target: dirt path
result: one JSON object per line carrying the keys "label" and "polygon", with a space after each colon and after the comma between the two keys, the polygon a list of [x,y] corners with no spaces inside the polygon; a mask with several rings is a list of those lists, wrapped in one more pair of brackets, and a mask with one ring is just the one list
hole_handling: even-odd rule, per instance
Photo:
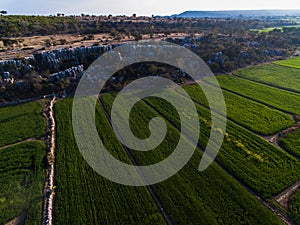
{"label": "dirt path", "polygon": [[[300,116],[298,116],[294,115],[293,117],[295,121],[295,122],[292,126],[277,133],[273,135],[269,136],[262,136],[263,138],[271,143],[277,147],[285,151],[287,151],[279,145],[279,142],[280,138],[295,131],[295,130],[300,129]],[[297,158],[299,161],[300,159],[300,158],[296,156],[289,152],[287,152]]]}
{"label": "dirt path", "polygon": [[[162,214],[165,220],[168,225],[172,225],[173,224],[171,220],[165,211],[162,204],[157,196],[153,190],[151,186],[147,185],[149,186],[146,186],[152,198],[156,204],[160,213]],[[134,166],[136,166],[137,170],[137,171],[142,179],[144,180],[142,181],[146,181],[146,179],[143,174],[141,170],[139,169],[138,165],[133,156],[127,147],[128,146],[126,146],[122,144],[126,152]],[[112,124],[111,119],[106,110],[101,100],[99,100],[99,103],[107,119],[112,126]]]}
{"label": "dirt path", "polygon": [[32,138],[31,138],[18,142],[11,144],[10,144],[0,147],[0,150],[10,147],[11,147],[27,142],[39,140],[35,137],[34,137]]}
{"label": "dirt path", "polygon": [[273,198],[278,202],[278,203],[286,209],[288,209],[289,205],[289,201],[292,196],[297,190],[299,187],[300,189],[300,181],[297,182],[297,183],[288,188],[277,196]]}
{"label": "dirt path", "polygon": [[48,164],[44,194],[43,212],[42,225],[52,225],[53,223],[53,205],[54,191],[53,187],[54,181],[54,173],[55,151],[55,124],[53,108],[56,99],[54,96],[53,98],[49,103],[49,104],[45,113],[47,120],[47,145],[48,155],[47,153]]}
{"label": "dirt path", "polygon": [[[6,225],[17,225],[24,224],[26,219],[27,213],[26,211],[21,214],[21,215],[17,217],[5,224]],[[11,102],[7,104],[0,105],[0,107],[3,107],[11,105],[15,105],[27,102],[35,101],[39,99],[51,97],[53,97],[53,95],[49,95],[44,97],[45,96],[35,98],[27,99],[20,101]],[[10,144],[0,147],[0,150],[10,147],[11,147],[27,142],[41,140],[41,139],[36,137],[32,137],[15,143]],[[44,112],[43,115],[46,117],[48,126],[47,129],[47,134],[49,134],[48,130],[51,126],[49,124],[49,120],[48,116],[50,115],[50,111],[52,110],[53,106],[53,102],[51,107],[51,103],[54,99],[55,98],[53,98],[50,103],[48,107],[47,105],[48,112]],[[47,172],[47,183],[48,181],[48,177],[49,169]],[[45,190],[44,198],[46,198],[47,194]],[[53,117],[53,112],[52,114],[52,119]],[[43,222],[43,224],[47,224],[45,223]],[[54,123],[54,118],[53,121]],[[44,222],[44,217],[43,220]]]}
{"label": "dirt path", "polygon": [[19,225],[24,224],[26,219],[27,213],[26,211],[24,212],[19,216],[5,224],[6,225]]}
{"label": "dirt path", "polygon": [[[268,141],[277,147],[287,152],[292,155],[299,160],[300,160],[300,158],[292,153],[287,151],[279,145],[279,141],[282,136],[283,138],[283,136],[293,132],[297,129],[300,129],[300,117],[298,116],[294,116],[295,122],[293,126],[282,131],[274,135],[266,137],[263,138]],[[299,181],[293,185],[285,190],[283,192],[273,198],[279,203],[279,204],[287,210],[288,210],[289,206],[289,201],[290,199],[297,190],[298,189],[300,188],[300,181]]]}

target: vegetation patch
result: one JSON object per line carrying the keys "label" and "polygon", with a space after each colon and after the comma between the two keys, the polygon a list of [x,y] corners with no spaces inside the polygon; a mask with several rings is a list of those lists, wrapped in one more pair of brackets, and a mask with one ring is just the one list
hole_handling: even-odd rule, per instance
{"label": "vegetation patch", "polygon": [[0,146],[2,146],[22,141],[23,140],[34,137],[39,137],[43,135],[46,127],[46,123],[45,119],[42,114],[42,108],[45,103],[42,101],[35,101],[37,102],[32,102],[18,105],[14,106],[7,106],[9,107],[0,108]]}
{"label": "vegetation patch", "polygon": [[263,65],[260,65],[251,67],[234,72],[235,75],[248,79],[266,84],[284,89],[295,92],[300,93],[300,70],[295,68],[288,67],[272,64],[267,64]]}
{"label": "vegetation patch", "polygon": [[[300,95],[265,85],[255,82],[250,81],[248,80],[240,79],[226,75],[221,75],[216,77],[219,84],[222,88],[233,92],[238,94],[262,103],[293,114],[300,115]],[[210,83],[215,84],[213,79],[207,78],[205,80]]]}
{"label": "vegetation patch", "polygon": [[282,137],[279,141],[280,146],[285,149],[299,157],[300,157],[300,128],[292,133],[286,135]]}
{"label": "vegetation patch", "polygon": [[[116,224],[165,224],[164,220],[157,208],[149,193],[145,187],[130,187],[117,184],[110,181],[104,178],[98,174],[86,163],[78,149],[73,135],[72,124],[72,99],[65,99],[56,103],[55,108],[55,114],[57,129],[56,170],[55,181],[57,187],[55,196],[54,211],[54,220],[55,224]],[[122,161],[130,164],[130,161],[125,151],[117,140],[103,112],[97,104],[96,112],[97,116],[96,122],[100,137],[106,147],[113,156]]]}
{"label": "vegetation patch", "polygon": [[278,32],[284,32],[284,29],[289,28],[299,28],[300,26],[299,24],[295,24],[297,25],[283,26],[273,27],[269,27],[262,29],[252,29],[252,31],[258,31],[260,33]]}
{"label": "vegetation patch", "polygon": [[295,194],[292,197],[290,201],[289,209],[289,213],[290,215],[293,219],[297,225],[299,225],[300,223],[300,190],[297,190]]}
{"label": "vegetation patch", "polygon": [[274,62],[274,64],[284,66],[295,68],[300,69],[300,57],[293,57],[287,60],[283,60]]}
{"label": "vegetation patch", "polygon": [[[223,144],[217,157],[217,161],[239,180],[264,198],[269,198],[276,195],[299,180],[300,164],[296,159],[250,132],[244,128],[238,125],[228,121],[226,131],[222,131],[225,137]],[[212,129],[215,131],[221,129],[210,123],[210,114],[209,110],[197,104],[196,104],[199,115],[199,119],[201,124],[201,130],[198,144],[204,149],[205,148]],[[163,115],[174,123],[178,127],[180,127],[180,121],[178,116],[174,116],[176,111],[170,107],[168,103],[157,98],[152,98],[146,102],[148,102]],[[192,127],[190,132],[194,132]]]}
{"label": "vegetation patch", "polygon": [[[272,109],[264,105],[250,100],[229,92],[224,90],[223,89],[223,93],[227,110],[227,117],[233,121],[245,127],[250,130],[255,132],[259,134],[268,135],[274,134],[286,128],[291,126],[294,122],[292,117],[281,112],[277,110]],[[198,85],[189,85],[184,87],[184,90],[190,95],[192,99],[202,104],[207,107],[209,107],[205,94]],[[216,109],[218,110],[219,105],[222,104],[215,93],[217,93],[217,89],[211,85],[207,84],[201,84],[202,86],[209,90],[210,94],[213,99],[213,103]]]}
{"label": "vegetation patch", "polygon": [[[240,185],[217,165],[213,163],[206,171],[199,173],[198,168],[202,155],[201,150],[196,151],[190,162],[178,173],[164,182],[152,186],[154,190],[161,201],[165,210],[174,224],[255,224],[259,223],[270,224],[275,224],[282,223],[268,209],[263,206],[245,189]],[[131,152],[139,165],[146,165],[155,161],[159,162],[167,157],[175,149],[180,133],[171,124],[166,121],[168,131],[165,139],[156,149],[146,154],[131,150]],[[130,114],[130,120],[132,132],[140,138],[145,138],[149,136],[148,123],[152,118],[160,116],[150,107],[140,100],[133,108]],[[115,94],[107,94],[100,97],[103,101],[106,109],[109,113],[114,100]],[[171,104],[165,104],[163,108],[167,110],[167,116],[170,112],[172,118],[179,115],[173,110]]]}
{"label": "vegetation patch", "polygon": [[26,224],[31,225],[40,224],[42,212],[43,187],[46,174],[45,173],[45,167],[44,162],[46,155],[46,147],[44,143],[36,141],[34,142],[27,142],[0,150],[0,213],[0,224],[4,224],[9,221],[21,215],[24,211],[27,212],[26,220]]}

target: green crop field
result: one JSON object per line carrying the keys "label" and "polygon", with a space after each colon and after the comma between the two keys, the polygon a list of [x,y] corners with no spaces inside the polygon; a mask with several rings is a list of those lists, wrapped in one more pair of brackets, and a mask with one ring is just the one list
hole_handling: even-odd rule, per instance
{"label": "green crop field", "polygon": [[279,31],[283,32],[283,29],[286,28],[299,28],[300,26],[300,25],[290,25],[288,26],[284,26],[274,27],[270,27],[262,29],[252,29],[252,31],[256,31],[260,33],[268,33],[275,30],[275,29],[277,30],[281,30]]}
{"label": "green crop field", "polygon": [[290,200],[289,211],[290,216],[291,216],[297,225],[299,225],[300,223],[300,190],[297,190],[295,194],[294,194]]}
{"label": "green crop field", "polygon": [[[221,75],[217,77],[218,82],[223,89],[229,90],[233,92],[254,100],[276,108],[293,114],[300,115],[300,95],[279,89],[258,83],[225,75]],[[210,83],[214,84],[213,80],[207,77],[206,81]]]}
{"label": "green crop field", "polygon": [[[223,90],[227,111],[227,117],[233,121],[259,134],[270,135],[279,132],[279,131],[291,126],[294,122],[292,117],[281,112],[277,110],[272,109],[264,105],[247,99],[234,94],[227,91]],[[190,95],[192,99],[208,107],[208,104],[204,93],[198,85],[187,85],[189,86],[184,86],[184,90]],[[211,89],[211,95],[213,96],[215,92],[214,91],[215,88],[208,84],[201,84]],[[218,104],[217,96],[214,96],[214,104]]]}
{"label": "green crop field", "polygon": [[[166,212],[170,215],[173,224],[259,224],[275,224],[280,223],[273,215],[231,177],[218,166],[214,163],[206,171],[199,173],[198,168],[202,154],[200,150],[197,150],[192,159],[180,172],[168,180],[158,184],[153,185],[153,189],[157,194],[163,205]],[[156,148],[152,151],[146,154],[131,150],[132,153],[139,165],[147,165],[154,162],[158,162],[166,158],[175,147],[179,136],[179,132],[167,122],[168,132],[163,142]],[[130,121],[132,132],[143,139],[149,136],[148,122],[153,118],[159,116],[156,112],[144,103],[140,101],[135,105],[130,114]],[[115,94],[105,94],[100,97],[103,102],[107,111],[109,112],[113,103]],[[262,215],[269,215],[266,221]]]}
{"label": "green crop field", "polygon": [[280,146],[292,153],[299,157],[300,157],[300,128],[292,133],[286,135],[281,138],[280,138],[279,142]]}
{"label": "green crop field", "polygon": [[[73,0],[74,15],[63,14],[69,12],[66,3],[62,3],[59,11],[52,10],[56,5],[44,5],[47,9],[39,10],[42,2],[33,6],[27,1],[29,9],[36,14],[52,12],[50,16],[35,16],[9,15],[17,11],[9,7],[0,7],[0,145],[0,225],[253,225],[300,225],[300,113],[300,56],[294,57],[300,53],[300,16],[292,16],[300,12],[273,10],[222,11],[218,12],[189,11],[187,2],[183,3],[185,12],[177,14],[170,12],[171,18],[156,16],[141,16],[137,6],[135,14],[127,16],[99,15],[94,11],[109,7],[109,3],[98,1],[99,7],[89,12]],[[133,96],[128,91],[139,92],[148,96],[138,100],[134,105],[130,104]],[[208,72],[217,76],[194,79],[190,74]],[[140,78],[152,78],[164,86],[167,78],[169,82],[165,89],[148,80]],[[73,110],[75,97],[79,101],[89,101]],[[101,91],[89,97],[92,88],[103,86]],[[114,104],[119,95],[128,94],[125,98],[121,98],[123,105]],[[192,52],[181,59],[178,49]],[[21,1],[10,1],[20,10]],[[88,108],[90,101],[94,101],[92,112]],[[143,54],[146,61],[136,62]],[[204,68],[196,56],[203,58]],[[111,77],[106,72],[117,70]],[[121,49],[128,50],[128,57]],[[98,55],[104,55],[93,63]],[[118,118],[120,123],[110,120]],[[126,106],[133,106],[128,112]],[[112,109],[118,108],[117,115]],[[169,66],[164,61],[172,61]],[[138,139],[144,144],[138,145]],[[100,140],[104,146],[98,146]],[[127,8],[134,4],[127,3]],[[105,65],[110,60],[115,62]]]}
{"label": "green crop field", "polygon": [[[58,102],[55,106],[55,116],[57,123],[57,129],[56,172],[55,181],[57,188],[55,198],[54,216],[55,224],[112,224],[165,224],[163,219],[150,195],[145,187],[129,187],[117,184],[107,180],[93,171],[85,161],[76,146],[75,140],[73,136],[71,117],[72,99],[67,99]],[[125,162],[131,163],[120,143],[116,140],[112,130],[103,113],[98,106],[97,111],[97,123],[100,135],[107,149],[117,158]]]}
{"label": "green crop field", "polygon": [[234,72],[235,75],[248,79],[259,82],[295,92],[300,93],[300,70],[295,68],[288,67],[272,64],[267,64],[265,65],[260,65],[251,67]]}
{"label": "green crop field", "polygon": [[25,212],[27,213],[26,224],[31,225],[40,224],[42,212],[42,207],[43,187],[46,174],[44,162],[46,155],[45,144],[41,142],[36,141],[34,142],[27,142],[12,147],[8,147],[0,150],[0,224],[4,224]]}
{"label": "green crop field", "polygon": [[293,57],[287,60],[283,60],[274,62],[274,64],[284,66],[295,68],[300,69],[300,57]]}
{"label": "green crop field", "polygon": [[[208,110],[198,105],[197,107],[201,124],[201,134],[199,140],[199,144],[204,150],[210,133],[210,129],[212,128],[219,132],[223,132],[225,135],[225,139],[218,155],[217,160],[241,181],[264,198],[269,198],[279,193],[286,188],[299,180],[300,164],[296,159],[265,141],[261,138],[241,127],[229,121],[228,122],[226,131],[219,130],[219,129],[210,123],[210,114]],[[165,117],[170,119],[176,126],[180,127],[179,117],[169,104],[156,98],[151,98],[148,102],[154,107],[162,113]],[[176,99],[178,100],[178,95]]]}
{"label": "green crop field", "polygon": [[0,108],[0,147],[8,144],[14,143],[33,137],[40,137],[45,133],[46,123],[45,119],[42,114],[42,107],[45,101],[35,101],[37,102],[32,102],[18,105],[14,106],[10,106],[2,108]]}

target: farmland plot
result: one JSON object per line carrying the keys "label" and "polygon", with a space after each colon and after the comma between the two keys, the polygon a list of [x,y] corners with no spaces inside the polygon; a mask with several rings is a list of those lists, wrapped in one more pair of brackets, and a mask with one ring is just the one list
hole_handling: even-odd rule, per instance
{"label": "farmland plot", "polygon": [[300,223],[300,190],[297,190],[295,194],[292,197],[290,201],[289,209],[289,213],[290,215],[293,219],[297,225],[299,225]]}
{"label": "farmland plot", "polygon": [[300,57],[294,57],[290,58],[286,60],[282,60],[274,62],[274,64],[284,66],[295,68],[300,69]]}
{"label": "farmland plot", "polygon": [[[259,134],[268,135],[274,134],[286,128],[291,126],[294,122],[293,118],[290,116],[277,110],[272,109],[262,104],[249,100],[237,95],[224,90],[223,90],[227,111],[227,117],[233,121]],[[202,104],[207,107],[209,106],[204,93],[198,85],[187,85],[189,86],[184,86],[184,90],[190,95],[192,99]],[[201,84],[211,89],[211,94],[214,95],[213,89],[217,89],[211,85],[207,84]],[[218,96],[214,96],[214,103],[217,108],[218,100]]]}
{"label": "farmland plot", "polygon": [[259,82],[276,87],[284,89],[295,92],[300,93],[300,71],[299,69],[282,66],[273,64],[267,64],[265,65],[260,65],[251,67],[234,72],[235,75],[248,79]]}
{"label": "farmland plot", "polygon": [[42,108],[44,104],[44,101],[38,101],[18,105],[14,106],[11,106],[0,108],[0,147],[9,144],[14,143],[33,137],[39,137],[43,135],[45,131],[46,126],[46,122],[42,114]]}
{"label": "farmland plot", "polygon": [[[222,165],[239,180],[264,198],[269,198],[279,193],[286,188],[299,180],[300,164],[296,159],[257,136],[240,126],[229,121],[228,122],[226,131],[219,130],[219,128],[210,123],[210,112],[206,109],[197,104],[197,109],[199,114],[199,118],[201,125],[201,131],[199,141],[199,145],[204,149],[206,146],[208,138],[210,134],[210,130],[213,129],[218,132],[224,133],[225,137],[222,147],[217,157],[217,161]],[[163,115],[168,118],[178,127],[180,127],[180,121],[178,115],[175,110],[168,103],[157,98],[150,98],[146,101],[159,111]]]}
{"label": "farmland plot", "polygon": [[[158,184],[153,185],[153,189],[157,194],[164,206],[164,210],[169,214],[174,224],[240,224],[244,223],[249,224],[264,223],[268,224],[277,223],[281,223],[277,219],[248,192],[242,187],[231,177],[218,166],[214,163],[204,172],[198,172],[198,168],[202,153],[198,149],[191,161],[177,174],[168,180]],[[173,126],[167,123],[168,132],[163,142],[156,148],[148,153],[131,150],[132,153],[139,165],[148,165],[154,162],[158,162],[168,157],[175,148],[180,134]],[[150,131],[148,128],[148,124],[151,119],[159,115],[143,102],[138,102],[131,111],[130,116],[130,123],[132,131],[136,136],[142,139],[149,137]],[[103,101],[105,108],[109,113],[114,100],[115,94],[106,94],[101,96],[101,100]],[[271,220],[268,221],[262,218],[267,215]]]}
{"label": "farmland plot", "polygon": [[[75,224],[112,224],[165,224],[164,220],[153,200],[145,187],[129,187],[114,183],[104,178],[98,174],[86,163],[78,149],[73,135],[71,115],[72,110],[72,99],[66,99],[58,102],[55,106],[55,115],[57,127],[56,174],[55,179],[57,187],[55,198],[54,213],[54,218],[55,224]],[[101,109],[97,106],[97,119],[96,123],[99,130],[100,137],[111,154],[120,160],[130,164],[130,161],[121,145],[116,139],[112,130]]]}
{"label": "farmland plot", "polygon": [[[232,92],[237,93],[246,97],[262,103],[293,114],[300,115],[300,95],[265,85],[259,83],[233,77],[226,75],[221,75],[216,77],[221,87]],[[214,84],[214,81],[209,78],[205,80],[210,83]]]}
{"label": "farmland plot", "polygon": [[300,128],[292,133],[286,135],[282,137],[279,141],[280,146],[294,154],[300,157]]}
{"label": "farmland plot", "polygon": [[8,147],[1,150],[0,151],[0,224],[4,224],[25,212],[26,216],[25,223],[29,225],[40,224],[42,212],[43,187],[46,174],[44,162],[46,155],[46,147],[44,143],[37,141],[32,142],[27,142],[12,147]]}

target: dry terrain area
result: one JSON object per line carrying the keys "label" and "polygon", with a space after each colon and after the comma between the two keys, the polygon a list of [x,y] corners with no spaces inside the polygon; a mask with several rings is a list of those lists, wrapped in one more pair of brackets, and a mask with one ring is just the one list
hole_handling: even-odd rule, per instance
{"label": "dry terrain area", "polygon": [[[108,33],[103,34],[85,35],[75,34],[59,35],[37,36],[28,37],[10,38],[0,40],[0,60],[4,60],[16,58],[28,57],[37,52],[43,52],[50,51],[63,48],[74,48],[83,46],[87,47],[95,45],[110,45],[112,44],[126,42],[135,40],[133,36],[126,36],[125,34],[121,34],[115,38]],[[167,36],[164,34],[154,34],[151,39],[159,40],[168,37],[176,38],[181,37],[187,37],[189,34],[181,33],[173,33]],[[148,40],[152,37],[148,34],[142,36],[142,40]]]}

